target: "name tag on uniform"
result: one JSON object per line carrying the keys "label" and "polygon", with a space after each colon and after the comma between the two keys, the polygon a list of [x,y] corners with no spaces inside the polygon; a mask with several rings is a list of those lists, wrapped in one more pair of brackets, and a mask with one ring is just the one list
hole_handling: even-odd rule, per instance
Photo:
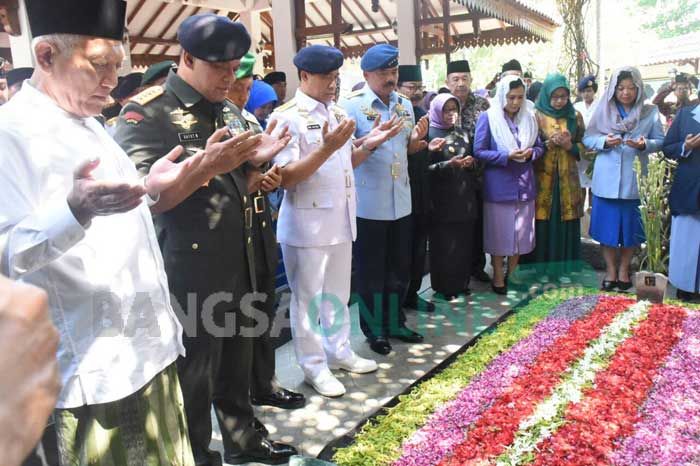
{"label": "name tag on uniform", "polygon": [[321,128],[320,124],[316,123],[311,124],[307,125],[307,130],[312,130],[321,129]]}
{"label": "name tag on uniform", "polygon": [[201,134],[198,132],[191,132],[187,133],[178,133],[178,137],[180,142],[189,142],[202,139]]}
{"label": "name tag on uniform", "polygon": [[401,173],[401,162],[391,163],[391,175],[394,180],[398,179]]}

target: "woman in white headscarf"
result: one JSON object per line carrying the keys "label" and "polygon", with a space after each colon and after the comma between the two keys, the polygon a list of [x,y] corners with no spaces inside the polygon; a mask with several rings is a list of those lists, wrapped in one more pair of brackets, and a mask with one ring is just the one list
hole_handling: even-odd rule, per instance
{"label": "woman in white headscarf", "polygon": [[520,255],[532,252],[535,244],[535,210],[536,188],[532,162],[544,154],[544,146],[538,135],[538,127],[532,103],[525,99],[525,85],[520,77],[511,75],[503,77],[498,83],[495,96],[488,111],[481,114],[476,126],[474,146],[474,156],[485,163],[483,192],[484,198],[484,251],[492,255],[494,273],[492,288],[497,294],[506,294],[507,286],[503,263],[504,257],[508,257],[508,272],[512,274],[516,269]]}
{"label": "woman in white headscarf", "polygon": [[[639,209],[640,202],[634,167],[634,159],[639,158],[645,171],[648,160],[648,155],[661,149],[664,137],[657,107],[644,104],[644,87],[639,71],[633,67],[624,67],[615,71],[611,77],[607,90],[597,107],[586,130],[584,141],[586,147],[597,152],[593,177],[592,191],[593,195],[590,231],[591,237],[600,243],[606,264],[606,275],[601,287],[604,291],[625,291],[631,289],[630,264],[634,249],[645,240]],[[619,249],[620,260],[618,265],[616,258]]]}

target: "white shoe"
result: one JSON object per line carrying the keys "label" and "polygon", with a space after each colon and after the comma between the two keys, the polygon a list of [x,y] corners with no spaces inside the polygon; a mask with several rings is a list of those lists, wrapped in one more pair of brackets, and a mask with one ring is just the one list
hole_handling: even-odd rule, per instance
{"label": "white shoe", "polygon": [[324,369],[315,377],[305,376],[305,382],[311,386],[320,394],[327,397],[339,397],[345,394],[346,390],[342,383],[338,381],[328,369]]}
{"label": "white shoe", "polygon": [[369,359],[364,359],[353,353],[351,357],[344,360],[332,362],[329,361],[329,367],[336,370],[341,369],[351,373],[364,374],[374,372],[378,369],[376,361]]}

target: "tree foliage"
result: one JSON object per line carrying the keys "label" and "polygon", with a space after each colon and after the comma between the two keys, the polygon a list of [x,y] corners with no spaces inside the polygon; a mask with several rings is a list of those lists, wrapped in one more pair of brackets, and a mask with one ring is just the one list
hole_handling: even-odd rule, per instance
{"label": "tree foliage", "polygon": [[700,31],[700,0],[637,0],[638,6],[646,10],[651,18],[649,21],[643,24],[644,29],[655,31],[660,38],[668,38],[695,32]]}

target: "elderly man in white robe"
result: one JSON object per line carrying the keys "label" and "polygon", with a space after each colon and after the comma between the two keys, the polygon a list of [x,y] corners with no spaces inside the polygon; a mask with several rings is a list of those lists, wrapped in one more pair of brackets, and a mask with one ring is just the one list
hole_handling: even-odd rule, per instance
{"label": "elderly man in white robe", "polygon": [[183,353],[182,328],[171,305],[166,278],[149,208],[157,205],[161,192],[166,197],[193,173],[216,166],[231,170],[243,163],[257,144],[250,134],[207,145],[205,150],[178,163],[182,148],[176,148],[152,167],[147,177],[140,178],[132,162],[95,119],[117,82],[117,72],[124,58],[123,38],[126,3],[122,0],[25,0],[34,39],[35,73],[13,100],[0,109],[0,272],[14,279],[39,286],[47,291],[51,316],[61,335],[57,353],[62,386],[54,414],[60,465],[114,464],[119,465],[193,465],[175,360]]}

